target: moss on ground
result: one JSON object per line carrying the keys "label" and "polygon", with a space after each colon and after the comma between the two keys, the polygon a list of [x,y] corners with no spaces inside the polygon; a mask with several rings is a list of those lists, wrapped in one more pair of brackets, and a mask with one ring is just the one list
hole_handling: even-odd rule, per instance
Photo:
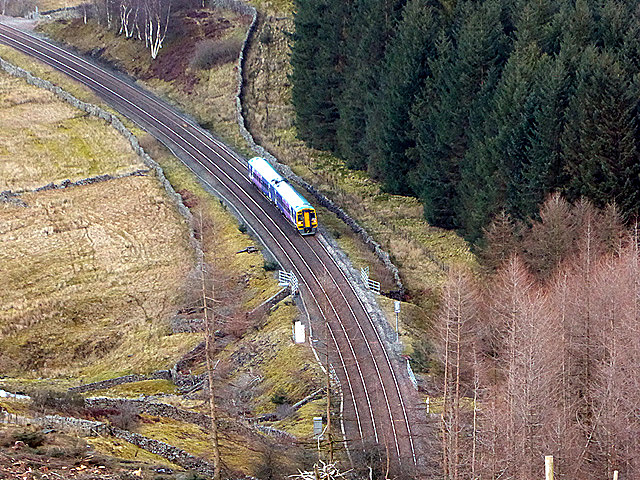
{"label": "moss on ground", "polygon": [[[310,441],[313,437],[313,417],[326,417],[326,399],[322,398],[308,403],[304,405],[291,415],[282,420],[275,422],[273,427],[286,431],[295,436],[302,441]],[[338,428],[333,433],[339,432],[339,426],[333,425]]]}
{"label": "moss on ground", "polygon": [[[166,418],[143,415],[142,421],[137,430],[140,434],[184,449],[194,455],[209,461],[213,460],[212,444],[209,432],[195,425]],[[251,473],[250,469],[259,459],[259,455],[250,443],[240,436],[232,429],[227,430],[222,427],[219,431],[219,444],[222,456],[226,469],[236,472]]]}

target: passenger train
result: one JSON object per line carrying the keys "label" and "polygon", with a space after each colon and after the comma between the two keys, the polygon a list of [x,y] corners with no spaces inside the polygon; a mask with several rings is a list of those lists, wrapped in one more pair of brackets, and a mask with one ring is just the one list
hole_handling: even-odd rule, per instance
{"label": "passenger train", "polygon": [[308,201],[297,192],[264,158],[258,157],[254,157],[248,161],[248,174],[250,179],[270,201],[271,200],[289,222],[303,235],[311,235],[316,233],[317,227],[317,219],[315,210]]}

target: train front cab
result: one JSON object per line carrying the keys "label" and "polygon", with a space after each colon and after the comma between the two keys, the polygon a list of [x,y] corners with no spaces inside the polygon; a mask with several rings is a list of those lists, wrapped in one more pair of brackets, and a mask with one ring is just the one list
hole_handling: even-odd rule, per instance
{"label": "train front cab", "polygon": [[317,227],[317,219],[315,210],[312,208],[306,208],[298,211],[297,214],[297,227],[299,231],[302,235],[311,235],[316,233]]}

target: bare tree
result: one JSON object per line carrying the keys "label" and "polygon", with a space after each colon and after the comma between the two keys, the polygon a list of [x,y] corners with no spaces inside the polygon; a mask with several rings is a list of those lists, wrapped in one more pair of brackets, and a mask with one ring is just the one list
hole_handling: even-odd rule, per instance
{"label": "bare tree", "polygon": [[[204,252],[200,267],[201,273],[201,290],[204,319],[205,333],[205,353],[209,395],[209,412],[211,420],[211,440],[214,458],[214,480],[220,480],[221,476],[221,460],[218,436],[216,407],[214,381],[214,368],[212,356],[212,343],[214,336],[215,313],[212,307],[215,302],[215,283],[212,278],[207,279],[207,265]],[[204,235],[204,224],[201,210],[199,217],[200,223],[200,233],[201,239]],[[211,258],[214,272],[217,260],[214,254]],[[210,235],[215,235],[215,228],[210,228]]]}
{"label": "bare tree", "polygon": [[166,37],[171,13],[172,0],[144,0],[145,24],[144,32],[145,38],[145,44],[150,50],[152,58],[156,59]]}
{"label": "bare tree", "polygon": [[124,34],[125,38],[130,38],[135,34],[140,7],[141,0],[120,0],[119,10],[120,26],[119,33],[120,35]]}
{"label": "bare tree", "polygon": [[460,444],[468,437],[463,431],[463,418],[464,410],[461,399],[471,383],[473,364],[472,358],[468,355],[474,336],[475,323],[477,314],[477,302],[470,274],[460,269],[452,269],[443,290],[443,298],[437,325],[438,335],[441,342],[441,358],[444,369],[443,392],[443,410],[441,420],[441,426],[444,478],[455,480],[469,476],[463,461],[463,451],[469,451]]}

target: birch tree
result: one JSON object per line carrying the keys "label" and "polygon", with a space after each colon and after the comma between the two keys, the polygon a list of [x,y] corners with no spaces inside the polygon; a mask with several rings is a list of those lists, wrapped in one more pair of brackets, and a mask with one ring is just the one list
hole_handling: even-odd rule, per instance
{"label": "birch tree", "polygon": [[144,10],[145,14],[144,19],[145,24],[144,31],[145,44],[150,51],[153,59],[156,59],[166,37],[171,13],[172,0],[144,0]]}

